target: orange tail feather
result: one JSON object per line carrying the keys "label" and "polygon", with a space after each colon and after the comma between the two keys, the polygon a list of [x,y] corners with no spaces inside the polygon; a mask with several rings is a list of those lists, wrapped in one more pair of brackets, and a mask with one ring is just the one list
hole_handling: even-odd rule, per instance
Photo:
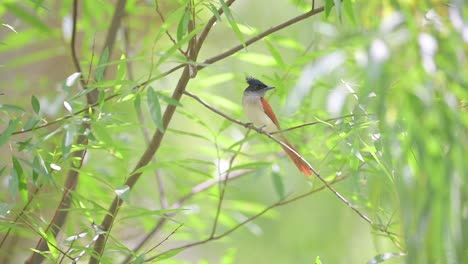
{"label": "orange tail feather", "polygon": [[[301,159],[295,155],[292,151],[285,147],[283,147],[284,150],[288,156],[295,164],[298,169],[304,174],[308,177],[309,177],[312,175],[312,171],[306,163]],[[292,149],[297,153],[299,154],[298,151],[287,141],[283,143],[285,143]]]}

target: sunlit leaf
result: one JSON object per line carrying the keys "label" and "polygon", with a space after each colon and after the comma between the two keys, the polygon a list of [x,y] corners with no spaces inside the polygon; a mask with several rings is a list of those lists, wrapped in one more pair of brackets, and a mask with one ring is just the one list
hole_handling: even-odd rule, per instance
{"label": "sunlit leaf", "polygon": [[17,182],[17,187],[20,194],[24,203],[26,203],[28,199],[28,193],[27,182],[26,177],[20,163],[19,162],[16,157],[12,157],[13,166],[13,170],[14,172],[12,176],[18,178],[13,182]]}
{"label": "sunlit leaf", "polygon": [[66,86],[70,87],[74,85],[76,81],[81,75],[81,73],[80,72],[76,72],[74,73],[68,77],[67,78],[65,84]]}
{"label": "sunlit leaf", "polygon": [[256,65],[268,67],[266,66],[275,66],[277,63],[273,57],[264,54],[258,53],[254,53],[250,52],[248,53],[242,53],[236,56],[239,58],[239,59],[250,63]]}
{"label": "sunlit leaf", "polygon": [[322,262],[319,256],[317,256],[315,260],[315,264],[322,264]]}
{"label": "sunlit leaf", "polygon": [[356,20],[354,14],[352,0],[344,0],[343,3],[343,8],[347,17],[348,17],[352,24],[356,24]]}
{"label": "sunlit leaf", "polygon": [[232,264],[237,262],[235,262],[235,258],[237,251],[237,249],[235,248],[229,248],[222,258],[221,259],[220,263],[223,264]]}

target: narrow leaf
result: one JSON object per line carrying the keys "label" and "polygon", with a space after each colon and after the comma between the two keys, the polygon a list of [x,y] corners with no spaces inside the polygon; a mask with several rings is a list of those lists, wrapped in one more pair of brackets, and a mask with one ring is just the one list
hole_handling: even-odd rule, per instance
{"label": "narrow leaf", "polygon": [[40,104],[37,98],[33,95],[32,94],[31,100],[31,104],[33,109],[36,114],[39,114],[40,108]]}
{"label": "narrow leaf", "polygon": [[95,74],[96,80],[99,82],[103,80],[103,76],[105,68],[106,68],[109,57],[109,51],[108,47],[106,47],[103,52],[100,59],[97,68],[96,66]]}
{"label": "narrow leaf", "polygon": [[343,7],[346,15],[350,20],[352,24],[356,24],[356,20],[354,14],[351,2],[351,0],[344,0],[343,3]]}
{"label": "narrow leaf", "polygon": [[65,84],[68,88],[69,87],[73,86],[76,81],[81,75],[81,73],[80,72],[76,72],[72,74],[68,77],[67,78]]}
{"label": "narrow leaf", "polygon": [[36,16],[35,15],[30,13],[21,7],[17,4],[13,3],[3,3],[3,6],[15,16],[24,22],[42,31],[49,32],[51,31],[49,27]]}
{"label": "narrow leaf", "polygon": [[238,26],[236,21],[235,21],[230,9],[224,1],[225,0],[219,0],[220,4],[221,2],[221,7],[225,14],[232,29],[237,37],[241,42],[245,47],[245,41],[242,33]]}
{"label": "narrow leaf", "polygon": [[342,20],[342,6],[341,1],[343,0],[334,0],[335,7],[337,14],[338,17],[341,23]]}
{"label": "narrow leaf", "polygon": [[162,121],[161,107],[157,93],[154,91],[152,87],[148,87],[147,96],[148,104],[150,113],[153,120],[157,127],[162,133],[164,129]]}
{"label": "narrow leaf", "polygon": [[13,164],[13,168],[17,176],[18,190],[22,198],[23,202],[27,202],[28,198],[28,194],[27,183],[24,173],[23,169],[22,169],[21,165],[17,159],[17,158],[13,156],[12,159]]}
{"label": "narrow leaf", "polygon": [[183,40],[182,39],[188,30],[188,26],[190,21],[190,11],[189,9],[185,9],[185,11],[179,22],[177,32],[177,41]]}
{"label": "narrow leaf", "polygon": [[285,198],[285,190],[283,181],[281,175],[279,174],[277,168],[276,170],[274,169],[272,173],[272,179],[275,191],[279,197],[280,201],[281,200]]}
{"label": "narrow leaf", "polygon": [[10,138],[12,134],[17,128],[20,122],[20,119],[13,119],[15,120],[10,120],[8,126],[0,135],[0,146],[4,145]]}
{"label": "narrow leaf", "polygon": [[328,18],[328,16],[329,16],[334,3],[334,0],[325,0],[325,17]]}

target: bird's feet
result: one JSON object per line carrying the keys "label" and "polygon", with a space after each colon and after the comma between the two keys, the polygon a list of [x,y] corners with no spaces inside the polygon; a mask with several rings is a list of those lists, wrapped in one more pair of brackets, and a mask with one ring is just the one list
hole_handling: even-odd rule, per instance
{"label": "bird's feet", "polygon": [[247,128],[254,130],[259,133],[261,134],[265,134],[266,132],[265,130],[264,132],[264,127],[265,129],[266,125],[264,125],[258,128],[253,125],[253,123],[246,123],[245,126]]}

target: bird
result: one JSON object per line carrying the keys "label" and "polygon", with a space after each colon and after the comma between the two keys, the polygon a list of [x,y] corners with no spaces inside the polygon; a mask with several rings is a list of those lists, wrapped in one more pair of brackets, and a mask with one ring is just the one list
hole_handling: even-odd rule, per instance
{"label": "bird", "polygon": [[[244,112],[251,123],[256,127],[268,133],[278,132],[281,129],[277,118],[268,102],[264,97],[266,92],[275,88],[275,87],[268,86],[259,80],[252,77],[247,77],[246,80],[248,87],[244,90],[242,102]],[[310,177],[312,173],[311,168],[300,158],[296,154],[283,145],[282,147],[287,155],[294,163],[299,170],[308,177]],[[282,133],[272,134],[273,137],[287,145],[297,153],[298,152]]]}

